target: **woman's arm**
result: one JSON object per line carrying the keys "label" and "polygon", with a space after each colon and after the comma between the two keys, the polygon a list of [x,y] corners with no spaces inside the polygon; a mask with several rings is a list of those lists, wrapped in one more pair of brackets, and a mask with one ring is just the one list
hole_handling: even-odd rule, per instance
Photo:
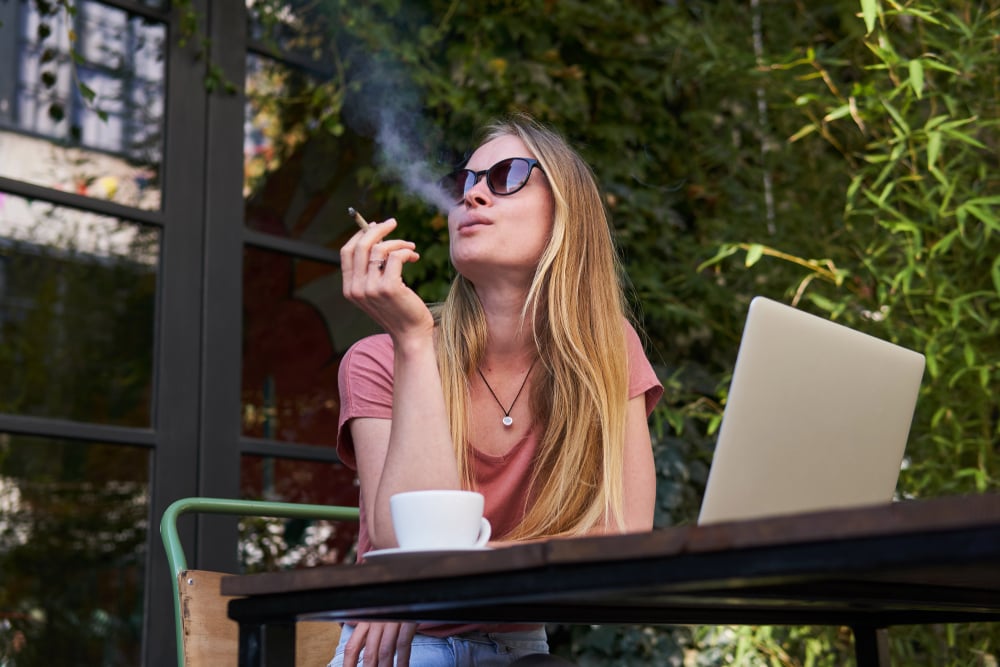
{"label": "woman's arm", "polygon": [[458,489],[460,485],[436,362],[431,349],[426,359],[406,357],[396,345],[394,368],[392,419],[355,418],[349,424],[355,452],[360,487],[367,513],[367,531],[373,547],[378,549],[398,546],[392,528],[389,498],[398,492],[420,489]]}
{"label": "woman's arm", "polygon": [[653,526],[656,490],[655,467],[646,413],[645,394],[641,394],[628,401],[626,420],[626,428],[623,458],[623,509],[625,524],[623,530],[612,517],[607,517],[587,532],[592,535],[602,535],[650,531]]}
{"label": "woman's arm", "polygon": [[372,317],[392,337],[394,349],[393,407],[391,419],[353,419],[349,425],[357,458],[359,479],[367,511],[367,530],[374,548],[396,547],[388,499],[397,492],[417,489],[456,488],[460,486],[434,347],[434,325],[432,316],[423,301],[403,282],[401,274],[403,263],[417,261],[419,257],[410,242],[384,239],[397,227],[392,219],[357,233],[341,248],[344,296]]}
{"label": "woman's arm", "polygon": [[639,532],[651,530],[653,526],[656,492],[655,466],[647,417],[645,393],[629,400],[626,421],[625,445],[623,466],[624,478],[624,507],[626,532]]}

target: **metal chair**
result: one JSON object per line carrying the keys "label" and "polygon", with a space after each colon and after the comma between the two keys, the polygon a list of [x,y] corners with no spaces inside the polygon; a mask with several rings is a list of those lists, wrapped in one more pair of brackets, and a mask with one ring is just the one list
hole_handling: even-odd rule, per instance
{"label": "metal chair", "polygon": [[[178,667],[217,667],[236,664],[238,653],[238,626],[227,617],[228,598],[219,593],[219,583],[224,573],[201,570],[189,570],[177,530],[177,519],[181,514],[191,512],[244,516],[346,521],[359,521],[358,508],[290,503],[193,497],[177,500],[168,507],[161,520],[160,530],[171,573],[174,597]],[[339,638],[340,624],[324,622],[299,622],[296,626],[296,665],[325,665],[332,657]]]}

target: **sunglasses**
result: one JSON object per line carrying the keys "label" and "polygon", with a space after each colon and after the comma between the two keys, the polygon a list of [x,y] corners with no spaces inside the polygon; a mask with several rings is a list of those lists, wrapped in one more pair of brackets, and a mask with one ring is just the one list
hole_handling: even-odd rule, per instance
{"label": "sunglasses", "polygon": [[479,171],[467,169],[459,169],[449,174],[440,180],[439,184],[446,194],[456,202],[461,202],[469,190],[473,187],[485,176],[488,188],[493,194],[502,196],[511,195],[522,189],[527,184],[533,168],[537,168],[544,173],[537,159],[515,157],[502,160],[485,170]]}

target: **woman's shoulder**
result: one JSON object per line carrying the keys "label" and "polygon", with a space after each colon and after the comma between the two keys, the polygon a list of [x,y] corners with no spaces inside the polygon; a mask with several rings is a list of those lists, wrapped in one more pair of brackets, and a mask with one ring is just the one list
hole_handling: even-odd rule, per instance
{"label": "woman's shoulder", "polygon": [[393,351],[393,344],[391,336],[385,333],[378,333],[361,338],[350,346],[345,356],[356,352],[369,353],[381,353]]}
{"label": "woman's shoulder", "polygon": [[633,398],[641,394],[645,394],[647,416],[651,413],[664,391],[662,384],[659,380],[646,352],[642,334],[626,317],[624,322],[627,354],[629,359],[629,372],[630,376],[629,387],[629,398]]}
{"label": "woman's shoulder", "polygon": [[643,338],[636,324],[627,317],[623,317],[623,325],[626,342],[629,350],[633,351],[637,349],[641,351],[644,347]]}
{"label": "woman's shoulder", "polygon": [[341,369],[346,370],[357,368],[369,368],[374,367],[391,369],[393,365],[394,348],[391,337],[387,334],[382,333],[364,337],[351,345],[345,354],[341,362]]}

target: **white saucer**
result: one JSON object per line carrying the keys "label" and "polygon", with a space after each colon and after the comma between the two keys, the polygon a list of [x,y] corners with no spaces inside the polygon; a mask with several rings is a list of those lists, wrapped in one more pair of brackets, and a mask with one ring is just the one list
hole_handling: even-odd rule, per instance
{"label": "white saucer", "polygon": [[370,551],[363,555],[366,562],[409,556],[425,558],[436,556],[441,556],[458,553],[492,550],[492,547],[484,546],[479,546],[475,547],[467,547],[440,549],[416,549],[390,548]]}

